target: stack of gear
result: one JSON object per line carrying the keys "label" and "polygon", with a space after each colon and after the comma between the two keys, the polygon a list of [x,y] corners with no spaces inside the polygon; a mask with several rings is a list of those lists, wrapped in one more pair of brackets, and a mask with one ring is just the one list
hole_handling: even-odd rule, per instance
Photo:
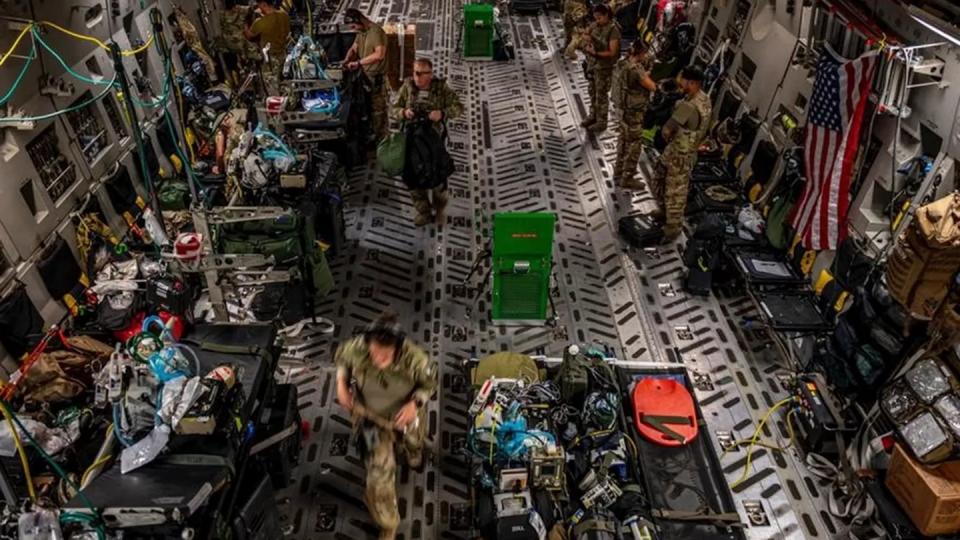
{"label": "stack of gear", "polygon": [[551,382],[541,382],[539,368],[529,356],[511,353],[499,353],[480,360],[471,377],[478,389],[469,410],[473,423],[467,435],[467,451],[479,461],[473,475],[478,494],[476,517],[478,527],[485,538],[495,539],[540,540],[555,525],[556,513],[550,492],[563,489],[564,453],[550,427],[548,411],[559,403],[558,391]]}
{"label": "stack of gear", "polygon": [[621,391],[616,373],[604,358],[604,353],[593,349],[570,346],[564,353],[564,358],[556,378],[565,405],[575,410],[558,411],[554,419],[562,438],[566,442],[568,487],[571,495],[570,505],[565,513],[573,540],[628,538],[635,540],[649,537],[649,503],[637,476],[637,452],[634,442],[623,430]]}
{"label": "stack of gear", "polygon": [[921,320],[931,320],[945,299],[960,265],[960,193],[954,193],[918,209],[914,219],[897,240],[896,245],[888,258],[886,276],[891,296],[908,310],[912,317]]}
{"label": "stack of gear", "polygon": [[478,527],[485,539],[543,539],[548,531],[551,535],[568,533],[571,539],[649,538],[645,492],[637,485],[634,442],[621,430],[621,394],[615,373],[600,351],[572,346],[565,351],[563,363],[549,380],[540,380],[540,369],[530,357],[504,352],[481,360],[471,376],[477,392],[469,413],[474,420],[467,439],[468,452],[475,458],[474,481],[479,494],[477,510]]}
{"label": "stack of gear", "polygon": [[336,117],[341,104],[339,90],[324,69],[323,50],[318,48],[311,37],[305,35],[300,37],[296,44],[292,47],[285,60],[283,74],[286,79],[293,81],[330,81],[330,88],[319,88],[297,91],[287,91],[287,110],[293,110],[297,109],[317,115],[313,119],[317,121]]}
{"label": "stack of gear", "polygon": [[[218,232],[220,252],[228,254],[258,254],[273,258],[275,265],[281,268],[297,268],[300,276],[299,283],[305,284],[311,295],[297,294],[280,296],[288,300],[299,300],[296,305],[282,301],[277,305],[277,299],[269,300],[277,293],[254,288],[248,302],[244,300],[244,306],[253,310],[253,320],[271,320],[287,310],[291,310],[294,314],[283,316],[285,320],[299,320],[309,315],[313,301],[324,296],[333,288],[333,277],[322,248],[317,241],[315,220],[317,212],[314,204],[308,201],[302,203],[296,211],[289,211],[275,218],[249,221],[221,226]],[[296,284],[292,282],[286,286],[292,292],[298,289]],[[267,294],[258,301],[260,294]]]}
{"label": "stack of gear", "polygon": [[960,384],[951,369],[936,357],[925,357],[903,375],[893,380],[881,393],[880,402],[881,409],[894,425],[898,436],[919,462],[926,464],[939,463],[957,456],[956,449],[960,448]]}

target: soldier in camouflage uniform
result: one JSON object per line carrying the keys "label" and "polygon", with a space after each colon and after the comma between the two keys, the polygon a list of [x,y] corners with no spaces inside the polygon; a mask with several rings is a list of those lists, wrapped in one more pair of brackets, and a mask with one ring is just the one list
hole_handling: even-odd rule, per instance
{"label": "soldier in camouflage uniform", "polygon": [[[397,121],[413,120],[419,112],[427,114],[434,127],[445,140],[446,136],[446,119],[459,117],[462,113],[463,107],[458,95],[448,86],[444,80],[433,77],[433,66],[431,60],[420,58],[414,62],[414,77],[406,80],[400,89],[392,108],[392,115]],[[418,227],[429,223],[432,213],[437,225],[441,227],[445,220],[444,212],[448,199],[446,182],[430,190],[411,189],[411,196],[417,213],[414,222]],[[430,200],[431,193],[433,198],[432,206]]]}
{"label": "soldier in camouflage uniform", "polygon": [[202,41],[196,28],[187,15],[179,6],[173,11],[177,26],[186,44],[200,59],[204,66],[208,81],[213,82],[217,80],[216,66],[212,58],[206,51]]}
{"label": "soldier in camouflage uniform", "polygon": [[[290,35],[290,23],[289,16],[284,12],[276,9],[276,0],[258,0],[258,9],[262,16],[243,31],[246,39],[258,42],[258,50],[262,51],[269,44],[267,58],[260,67],[266,92],[272,95],[279,95],[279,82],[281,78],[283,66],[287,52],[287,46]],[[262,52],[258,52],[262,59]]]}
{"label": "soldier in camouflage uniform", "polygon": [[350,70],[362,69],[371,84],[370,114],[372,118],[373,130],[378,142],[384,138],[389,133],[389,124],[387,110],[388,92],[385,80],[386,58],[386,35],[382,27],[374,23],[356,9],[351,8],[346,11],[344,20],[357,34],[355,41],[345,57],[346,62],[345,67]]}
{"label": "soldier in camouflage uniform", "polygon": [[582,31],[585,27],[585,21],[589,13],[589,9],[585,0],[564,0],[563,7],[563,12],[564,38],[565,36],[564,48],[568,47],[571,43],[575,34]]}
{"label": "soldier in camouflage uniform", "polygon": [[703,70],[692,65],[683,70],[680,76],[680,85],[687,97],[677,103],[672,116],[663,129],[663,136],[668,143],[660,159],[654,181],[653,192],[660,205],[664,218],[664,239],[668,241],[678,236],[682,228],[691,173],[696,163],[698,148],[707,133],[712,113],[712,108],[709,97],[701,89],[703,78]]}
{"label": "soldier in camouflage uniform", "polygon": [[637,40],[632,43],[629,55],[618,63],[620,73],[619,80],[622,103],[621,120],[616,163],[614,169],[614,182],[625,189],[640,189],[644,186],[635,179],[636,168],[642,149],[643,120],[651,92],[656,91],[656,85],[650,77],[645,68],[647,53],[646,47],[642,40]]}
{"label": "soldier in camouflage uniform", "polygon": [[[399,442],[410,467],[419,470],[423,465],[423,449],[426,433],[426,405],[437,388],[437,366],[422,349],[404,337],[395,314],[385,313],[367,328],[363,334],[344,343],[337,350],[335,360],[337,367],[337,399],[341,406],[355,414],[355,424],[363,433],[366,478],[365,501],[373,520],[381,530],[380,540],[393,540],[400,522],[396,492],[396,464],[394,443]],[[358,405],[379,419],[373,422],[368,416],[357,420]],[[388,429],[391,421],[394,429]]]}
{"label": "soldier in camouflage uniform", "polygon": [[620,55],[620,43],[621,35],[619,27],[612,19],[612,13],[609,7],[604,4],[598,4],[593,11],[595,21],[588,29],[591,40],[586,47],[584,51],[588,58],[587,62],[591,112],[581,125],[594,133],[600,133],[606,130],[608,120],[609,94],[613,70]]}
{"label": "soldier in camouflage uniform", "polygon": [[[244,30],[247,26],[246,21],[253,16],[249,5],[238,3],[234,0],[234,5],[230,6],[230,1],[226,2],[228,8],[220,12],[220,35],[215,41],[215,46],[223,51],[228,70],[233,71],[241,68],[245,64],[252,64],[258,61],[259,54],[256,46],[244,37]],[[245,75],[241,71],[234,83],[241,81]]]}

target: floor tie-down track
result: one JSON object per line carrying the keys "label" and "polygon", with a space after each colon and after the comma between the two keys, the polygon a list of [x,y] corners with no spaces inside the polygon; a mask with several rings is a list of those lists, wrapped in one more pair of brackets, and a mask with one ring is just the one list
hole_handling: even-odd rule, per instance
{"label": "floor tie-down track", "polygon": [[[403,539],[469,538],[468,469],[460,454],[466,429],[467,391],[460,366],[465,358],[501,350],[558,355],[567,342],[605,344],[625,361],[682,363],[690,372],[707,425],[701,432],[721,454],[721,440],[750,438],[765,411],[786,395],[777,376],[780,362],[763,332],[743,332],[735,321],[757,315],[749,299],[688,298],[681,286],[682,265],[677,245],[645,253],[626,253],[615,235],[616,216],[646,205],[650,194],[614,195],[610,175],[615,149],[615,127],[597,139],[587,138],[578,126],[586,111],[586,86],[577,64],[564,60],[558,51],[561,33],[559,15],[515,16],[510,24],[518,58],[509,63],[463,62],[459,54],[462,0],[422,0],[369,3],[365,0],[354,6],[376,18],[418,23],[418,54],[432,58],[436,69],[463,98],[466,116],[450,125],[450,149],[459,167],[450,182],[451,202],[444,230],[413,227],[413,207],[403,185],[372,170],[354,170],[346,194],[349,248],[331,264],[339,287],[318,307],[318,313],[336,322],[335,334],[314,336],[289,350],[290,376],[299,385],[301,413],[311,428],[292,487],[282,494],[282,509],[292,539],[374,539],[377,533],[361,501],[365,470],[349,444],[349,420],[336,405],[331,350],[389,305],[400,313],[410,337],[422,344],[441,364],[441,389],[429,408],[429,429],[436,446],[434,459],[423,474],[401,468],[399,491]],[[558,214],[554,272],[557,319],[552,326],[506,329],[488,324],[489,303],[483,295],[473,300],[481,275],[461,286],[489,239],[490,216],[497,211],[549,211]],[[844,526],[825,512],[826,489],[802,471],[794,454],[755,450],[750,475],[732,494],[750,539],[846,538]],[[724,474],[730,483],[739,478],[747,453],[741,450],[723,457]],[[764,439],[787,442],[786,427],[778,420],[774,430],[764,429]],[[649,175],[650,165],[644,161],[640,170]]]}

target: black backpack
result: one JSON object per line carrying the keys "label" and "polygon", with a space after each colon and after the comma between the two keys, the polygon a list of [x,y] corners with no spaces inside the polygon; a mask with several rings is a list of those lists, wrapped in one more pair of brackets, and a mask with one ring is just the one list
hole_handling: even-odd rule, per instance
{"label": "black backpack", "polygon": [[729,222],[722,214],[707,214],[699,223],[693,235],[688,241],[682,257],[687,268],[687,277],[685,283],[686,290],[692,294],[704,296],[709,295],[712,288],[713,272],[719,264],[722,247],[722,240]]}
{"label": "black backpack", "polygon": [[406,150],[406,158],[404,166],[403,181],[411,189],[431,189],[445,184],[450,175],[454,172],[455,168],[453,161],[446,149],[443,138],[428,122],[416,122],[408,128]]}

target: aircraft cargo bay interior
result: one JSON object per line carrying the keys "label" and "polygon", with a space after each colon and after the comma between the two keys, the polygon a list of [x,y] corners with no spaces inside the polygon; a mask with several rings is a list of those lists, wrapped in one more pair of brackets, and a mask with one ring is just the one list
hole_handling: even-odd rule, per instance
{"label": "aircraft cargo bay interior", "polygon": [[580,540],[960,539],[960,37],[960,6],[938,0],[0,0],[0,537],[13,539]]}

